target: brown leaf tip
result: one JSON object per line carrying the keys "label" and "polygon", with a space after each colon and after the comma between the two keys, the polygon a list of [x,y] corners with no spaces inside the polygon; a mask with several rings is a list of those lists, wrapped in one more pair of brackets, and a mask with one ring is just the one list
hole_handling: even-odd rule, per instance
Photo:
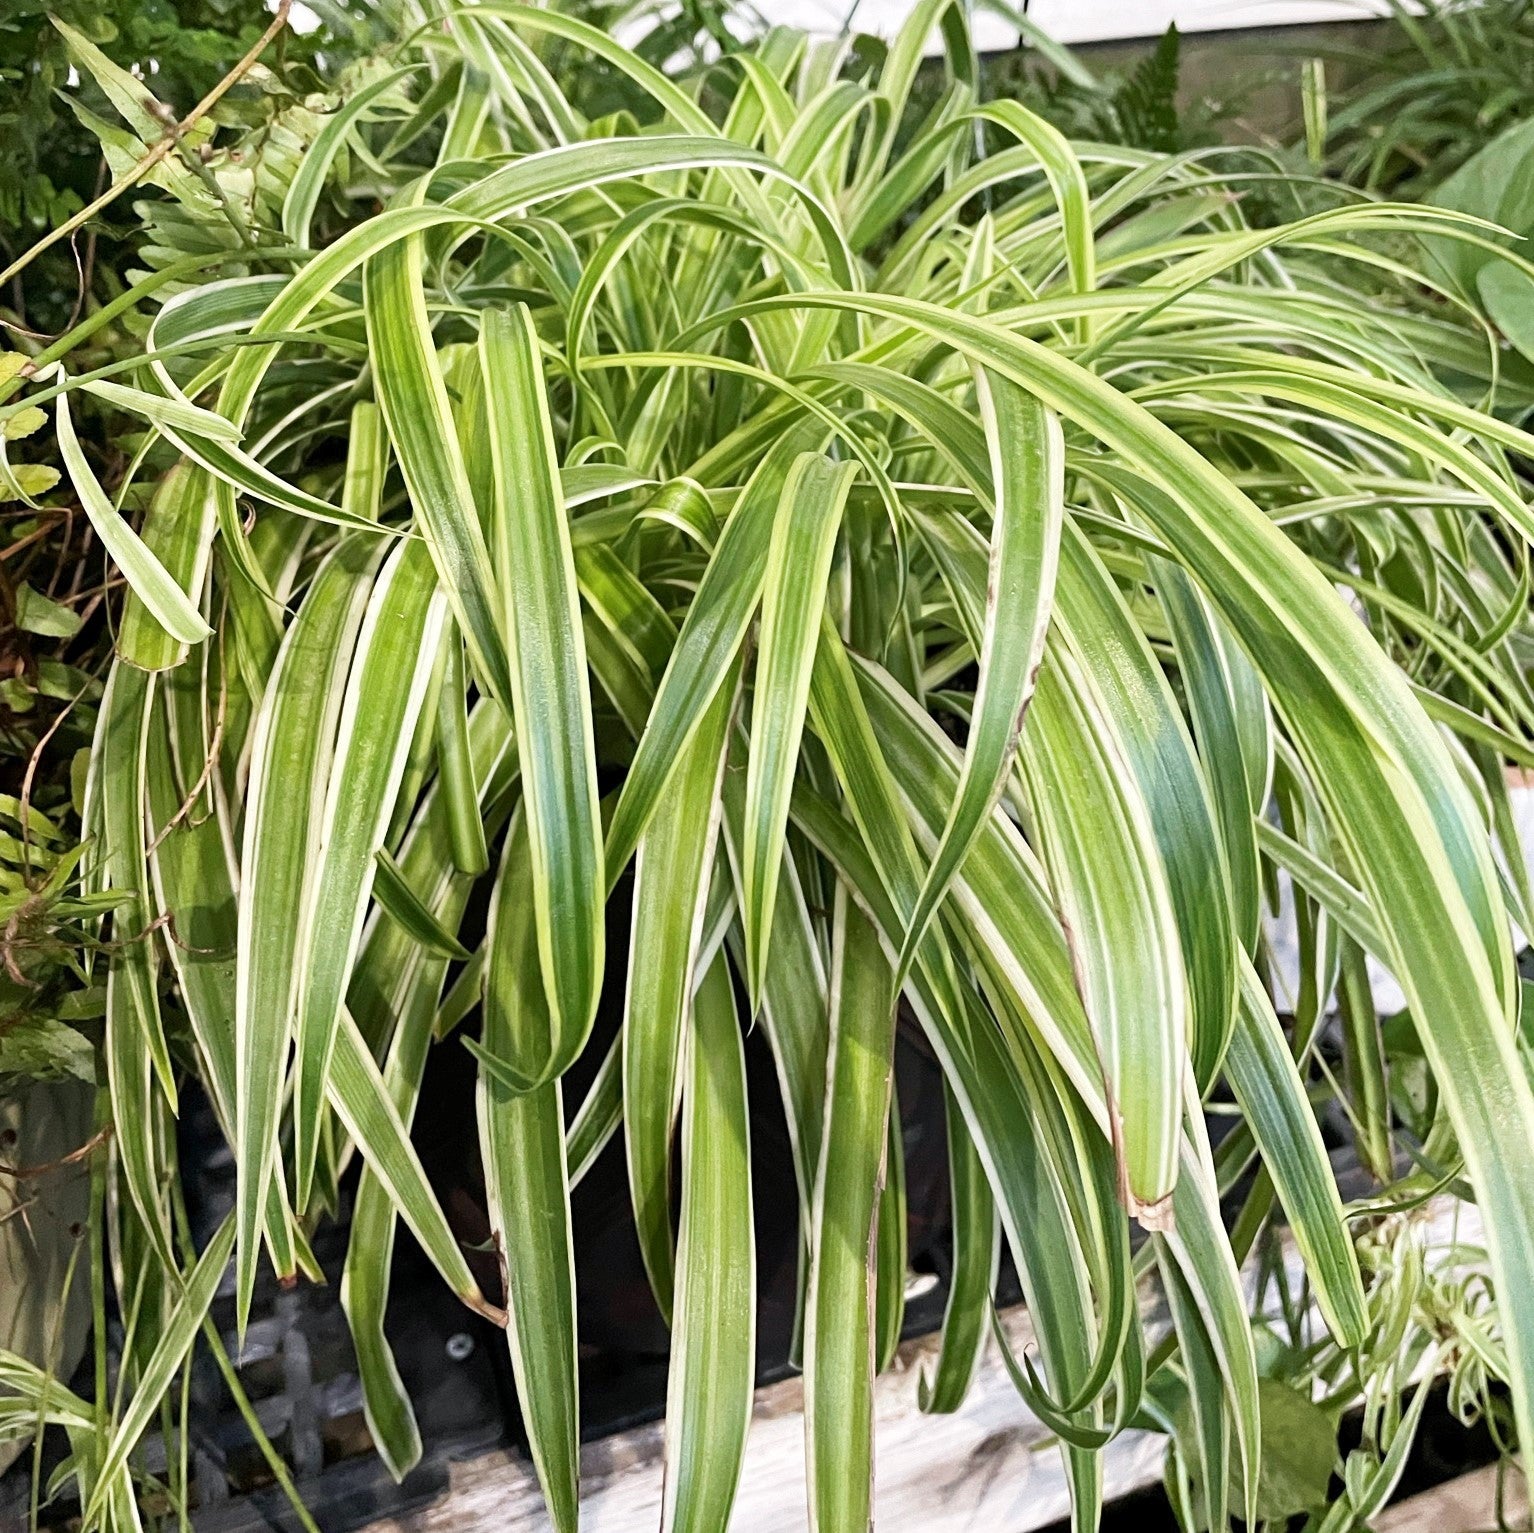
{"label": "brown leaf tip", "polygon": [[1129,1202],[1129,1211],[1147,1232],[1158,1233],[1168,1233],[1174,1230],[1173,1195],[1169,1193],[1154,1201],[1146,1203],[1132,1197]]}

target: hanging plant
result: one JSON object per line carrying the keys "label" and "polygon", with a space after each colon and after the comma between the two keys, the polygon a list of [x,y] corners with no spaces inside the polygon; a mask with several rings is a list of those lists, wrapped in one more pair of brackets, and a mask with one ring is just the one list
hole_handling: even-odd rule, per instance
{"label": "hanging plant", "polygon": [[[960,8],[926,0],[887,51],[775,30],[684,88],[600,31],[561,13],[490,0],[433,17],[270,178],[254,167],[239,243],[224,237],[236,147],[163,178],[158,226],[193,232],[133,296],[152,313],[140,354],[82,375],[58,342],[0,410],[53,415],[61,470],[130,587],[96,741],[86,819],[97,890],[114,896],[105,1043],[122,1217],[149,1258],[176,1273],[131,1407],[80,1459],[87,1525],[131,1497],[127,1455],[189,1347],[231,1252],[241,1326],[261,1259],[291,1279],[352,1155],[361,1159],[344,1289],[374,1440],[396,1474],[421,1450],[383,1329],[390,1239],[402,1220],[467,1305],[505,1324],[532,1452],[556,1528],[577,1521],[577,1343],[569,1191],[610,1137],[623,1134],[641,1253],[672,1338],[664,1527],[718,1529],[728,1521],[752,1406],[755,1278],[742,1029],[759,1020],[775,1055],[800,1191],[808,1489],[816,1527],[868,1526],[873,1372],[897,1333],[904,1275],[876,1230],[904,1219],[890,1118],[897,1009],[922,1029],[952,1092],[957,1269],[930,1407],[957,1406],[986,1336],[999,1228],[1016,1264],[1039,1343],[1014,1376],[1064,1446],[1081,1526],[1100,1510],[1099,1450],[1135,1418],[1162,1351],[1147,1356],[1134,1297],[1137,1262],[1162,1269],[1196,1421],[1206,1520],[1257,1514],[1262,1432],[1258,1370],[1238,1265],[1276,1196],[1338,1346],[1363,1347],[1375,1320],[1305,1085],[1328,996],[1376,958],[1401,984],[1440,1102],[1403,1198],[1461,1169],[1484,1212],[1514,1398],[1526,1422],[1534,1311],[1534,1107],[1518,1035],[1510,914],[1534,930],[1527,880],[1497,874],[1505,759],[1529,762],[1527,497],[1508,463],[1531,439],[1435,382],[1434,365],[1493,381],[1473,330],[1412,307],[1426,276],[1400,249],[1483,236],[1465,214],[1349,200],[1296,222],[1250,227],[1241,191],[1269,173],[1249,154],[1075,145],[1016,102],[976,103],[976,63]],[[479,1136],[506,1292],[483,1293],[420,1167],[409,1130],[427,1054],[460,1032],[479,1060]],[[169,1124],[187,1071],[200,1077],[234,1149],[239,1204],[195,1266],[162,1191],[176,1177]],[[1390,1177],[1400,1145],[1373,1018],[1347,1031],[1347,1098],[1365,1164]],[[1276,1009],[1263,931],[1264,886],[1281,870],[1299,891],[1304,988]],[[580,116],[544,60],[585,51],[649,105],[595,124]],[[111,496],[72,420],[83,390],[146,430]],[[565,1097],[609,971],[624,972],[622,1025],[584,1102]],[[944,29],[949,86],[921,120],[905,112],[928,34]],[[27,1403],[87,1442],[90,1406],[37,1388]],[[1212,1149],[1200,1102],[1228,1087],[1244,1126]],[[607,952],[605,904],[618,879],[633,880],[628,943]],[[1255,1155],[1265,1170],[1231,1236],[1219,1204]],[[126,486],[157,476],[140,529],[119,514]]]}

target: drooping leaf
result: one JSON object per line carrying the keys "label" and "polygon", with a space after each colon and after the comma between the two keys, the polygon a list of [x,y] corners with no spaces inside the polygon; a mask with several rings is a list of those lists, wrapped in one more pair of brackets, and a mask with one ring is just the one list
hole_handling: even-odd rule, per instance
{"label": "drooping leaf", "polygon": [[666,1468],[662,1523],[665,1533],[699,1533],[716,1528],[728,1517],[741,1469],[751,1413],[755,1349],[755,1259],[743,1051],[728,968],[722,955],[708,968],[695,998],[682,1107],[682,1192],[666,1428]]}
{"label": "drooping leaf", "polygon": [[407,754],[441,641],[446,609],[430,557],[420,543],[401,543],[378,576],[358,631],[336,731],[317,844],[304,876],[308,892],[295,993],[296,1051],[294,1127],[294,1183],[297,1203],[306,1205],[312,1185],[330,1057],[377,866],[406,766]]}
{"label": "drooping leaf", "polygon": [[293,1029],[303,926],[349,662],[383,548],[380,540],[342,540],[321,567],[279,650],[252,732],[250,780],[242,849],[235,1007],[236,1071],[235,1116],[239,1206],[237,1239],[238,1307],[242,1324],[250,1303],[267,1186],[275,1171],[284,1072]]}
{"label": "drooping leaf", "polygon": [[994,519],[978,660],[979,672],[962,774],[954,803],[932,859],[900,957],[896,978],[903,974],[927,925],[1010,775],[1024,716],[1041,663],[1054,593],[1064,495],[1064,446],[1057,421],[1025,391],[980,369],[975,375],[994,484]]}
{"label": "drooping leaf", "polygon": [[811,1527],[828,1531],[866,1529],[872,1519],[876,1280],[875,1244],[892,1083],[895,1009],[891,967],[876,928],[839,887],[834,929],[831,983],[831,1051],[827,1087],[827,1111],[816,1190],[805,1340],[805,1423]]}
{"label": "drooping leaf", "polygon": [[535,331],[528,310],[521,308],[508,315],[492,309],[483,317],[479,346],[490,419],[496,498],[492,522],[495,565],[502,603],[502,630],[510,667],[510,700],[518,736],[532,863],[532,900],[537,916],[538,950],[560,1070],[580,1052],[593,1020],[604,960],[603,861],[590,698],[575,572]]}
{"label": "drooping leaf", "polygon": [[[506,1273],[509,1344],[519,1396],[541,1486],[556,1530],[574,1529],[578,1513],[578,1450],[579,1428],[574,1262],[560,1082],[551,1078],[520,1091],[482,1065],[479,1086],[480,1135],[491,1204],[491,1223]],[[491,1057],[523,1058],[519,1034],[532,1031],[538,1047],[553,1029],[545,990],[536,971],[537,941],[524,911],[520,947],[521,983],[508,993],[497,986],[486,994],[484,1048]],[[526,847],[525,811],[519,810],[512,833],[519,846]],[[506,901],[509,892],[503,883],[497,897]]]}
{"label": "drooping leaf", "polygon": [[638,845],[622,1040],[623,1112],[631,1194],[641,1254],[662,1314],[671,1318],[674,1261],[672,1229],[673,1139],[687,1053],[689,1028],[720,817],[719,799],[729,725],[735,706],[734,688],[727,685],[716,695]]}
{"label": "drooping leaf", "polygon": [[838,465],[818,455],[804,454],[790,467],[768,549],[762,596],[763,608],[751,714],[751,738],[746,777],[741,875],[748,987],[755,1010],[763,994],[792,783],[807,704],[811,671],[835,540],[856,465]]}

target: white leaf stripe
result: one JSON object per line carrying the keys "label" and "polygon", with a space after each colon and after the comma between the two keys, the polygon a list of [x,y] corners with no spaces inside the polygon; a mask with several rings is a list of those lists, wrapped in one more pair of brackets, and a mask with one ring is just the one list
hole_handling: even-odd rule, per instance
{"label": "white leaf stripe", "polygon": [[286,1059],[293,1031],[304,915],[348,667],[383,547],[377,539],[344,539],[327,558],[282,643],[253,728],[247,812],[242,847],[235,1009],[236,1067],[236,1160],[240,1170],[237,1239],[237,1315],[242,1327],[252,1291],[266,1187],[274,1172]]}
{"label": "white leaf stripe", "polygon": [[338,722],[334,752],[328,761],[328,781],[317,845],[305,878],[309,894],[297,954],[294,1180],[297,1202],[306,1204],[312,1182],[329,1061],[377,865],[405,769],[407,755],[442,638],[447,609],[431,561],[419,544],[399,544],[374,584],[358,633]]}

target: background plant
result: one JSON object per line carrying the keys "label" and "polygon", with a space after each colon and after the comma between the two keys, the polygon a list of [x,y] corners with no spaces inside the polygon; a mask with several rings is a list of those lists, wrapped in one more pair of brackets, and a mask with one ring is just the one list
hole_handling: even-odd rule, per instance
{"label": "background plant", "polygon": [[1226,121],[1236,114],[1236,102],[1187,101],[1181,91],[1181,39],[1175,24],[1123,69],[1097,73],[1078,52],[1061,47],[1026,25],[1026,17],[1015,18],[1025,24],[1017,50],[987,56],[982,62],[983,91],[992,98],[1021,100],[1069,136],[1161,152],[1174,152],[1220,141]]}
{"label": "background plant", "polygon": [[1534,9],[1524,0],[1494,0],[1489,4],[1471,4],[1458,0],[1435,0],[1414,8],[1391,0],[1391,24],[1364,49],[1331,49],[1318,56],[1350,84],[1328,108],[1324,152],[1329,170],[1351,183],[1382,194],[1425,196],[1500,133],[1529,116],[1527,82],[1534,59]]}
{"label": "background plant", "polygon": [[[108,171],[95,130],[114,115],[89,72],[79,72],[53,16],[79,31],[116,63],[151,81],[161,100],[187,107],[203,97],[258,40],[271,17],[262,9],[214,0],[157,0],[151,4],[64,0],[52,5],[19,0],[0,17],[0,127],[0,247],[7,265],[40,235],[75,213],[103,191]],[[327,25],[303,36],[286,29],[256,71],[216,115],[223,127],[250,127],[270,120],[280,99],[289,102],[325,91],[316,67],[333,69],[351,49],[366,45],[371,6],[351,15],[344,4],[320,6]],[[17,282],[6,296],[15,322],[43,332],[67,328],[88,292],[114,296],[121,286],[122,237],[136,232],[130,211],[127,223],[97,220],[75,250],[62,249],[32,267],[25,288]]]}
{"label": "background plant", "polygon": [[[1442,0],[1419,11],[1392,3],[1390,24],[1368,51],[1334,50],[1310,60],[1305,77],[1308,151],[1334,175],[1370,194],[1419,198],[1486,218],[1524,241],[1534,224],[1530,192],[1534,153],[1524,81],[1534,52],[1534,9],[1520,0],[1473,6]],[[1534,290],[1522,270],[1473,247],[1438,246],[1433,267],[1455,293],[1469,299],[1523,359],[1534,355],[1534,337],[1527,318]]]}
{"label": "background plant", "polygon": [[[454,13],[356,74],[284,177],[248,173],[231,140],[144,211],[155,233],[142,351],[87,369],[67,336],[2,409],[48,412],[67,483],[130,586],[99,722],[84,828],[99,853],[86,892],[117,902],[104,951],[106,1071],[130,1385],[111,1414],[13,1361],[0,1425],[65,1429],[87,1524],[134,1516],[133,1448],[186,1359],[232,1251],[243,1311],[262,1250],[283,1276],[311,1269],[307,1242],[355,1152],[361,1157],[345,1290],[374,1439],[397,1472],[420,1450],[382,1329],[389,1239],[402,1219],[468,1304],[499,1319],[502,1296],[479,1291],[407,1137],[426,1054],[460,1027],[477,1034],[483,1155],[507,1282],[508,1339],[555,1525],[574,1523],[577,1426],[568,1189],[621,1126],[651,1284],[674,1327],[666,1525],[721,1526],[734,1491],[752,1388],[753,1258],[740,1025],[758,1016],[775,1050],[803,1204],[809,1493],[821,1526],[867,1525],[870,1352],[887,1362],[900,1329],[902,1194],[886,1124],[897,1019],[923,1029],[952,1085],[958,1268],[930,1408],[953,1409],[976,1365],[1002,1232],[1023,1277],[1041,1353],[1016,1365],[1020,1390],[1062,1437],[1082,1524],[1099,1510],[1098,1450],[1137,1414],[1172,1353],[1145,1350],[1133,1297],[1136,1269],[1155,1264],[1168,1285],[1209,1525],[1256,1514],[1265,1403],[1237,1263],[1280,1202],[1340,1353],[1390,1366],[1306,1094],[1328,996],[1345,996],[1340,1082],[1363,1162],[1387,1179],[1405,1147],[1419,1159],[1403,1201],[1464,1168],[1484,1205],[1513,1397],[1523,1409],[1533,1187],[1508,914],[1530,929],[1501,766],[1528,758],[1526,499],[1507,459],[1529,439],[1468,403],[1504,386],[1483,333],[1419,310],[1403,244],[1479,237],[1462,214],[1350,202],[1270,228],[1248,221],[1241,159],[1069,142],[1015,103],[982,105],[962,14],[929,3],[887,51],[773,32],[681,87],[579,19],[502,3]],[[177,1207],[172,1111],[194,1073],[220,1114],[240,1169],[240,1208],[195,1263]],[[1368,954],[1400,979],[1437,1097],[1419,1118],[1401,1115],[1361,979]],[[1299,887],[1303,983],[1278,1024],[1262,935],[1263,886],[1282,869]],[[649,104],[593,126],[560,87],[552,63],[584,49]],[[560,1079],[588,1046],[603,972],[626,970],[623,1025],[583,1103],[563,1103]],[[77,430],[88,398],[141,422],[144,433],[109,497]],[[145,149],[163,113],[79,36],[69,42]],[[927,32],[945,25],[951,82],[925,113],[906,112]],[[604,899],[619,877],[634,881],[629,952],[604,958]],[[1242,1126],[1212,1148],[1198,1099],[1229,1088]],[[1228,1235],[1218,1202],[1257,1157],[1264,1168]],[[1153,1235],[1132,1258],[1126,1206]],[[152,489],[137,533],[120,512]]]}

